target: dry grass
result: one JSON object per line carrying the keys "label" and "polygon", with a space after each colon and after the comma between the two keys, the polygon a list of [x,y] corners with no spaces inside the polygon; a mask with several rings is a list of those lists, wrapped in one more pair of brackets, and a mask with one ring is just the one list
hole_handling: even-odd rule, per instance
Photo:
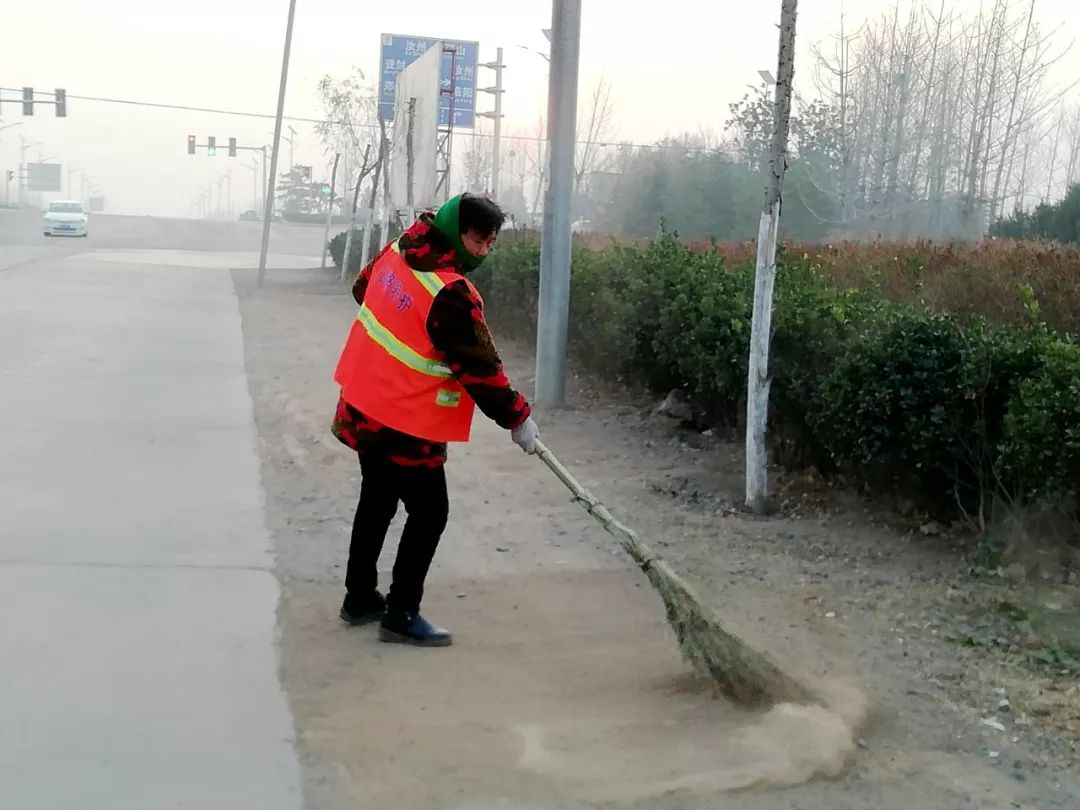
{"label": "dry grass", "polygon": [[[1031,321],[1020,287],[1029,285],[1039,306],[1039,316],[1052,328],[1062,333],[1080,334],[1080,249],[1048,242],[987,239],[977,243],[887,242],[849,242],[827,245],[785,244],[787,255],[808,260],[840,289],[875,288],[885,299],[905,303],[922,303],[936,310],[966,316],[979,316],[999,324],[1018,325]],[[754,260],[754,244],[750,242],[717,245],[717,250],[731,262],[738,263]],[[705,242],[692,245],[704,251],[713,247]]]}
{"label": "dry grass", "polygon": [[[1029,285],[1039,305],[1039,317],[1056,331],[1080,336],[1080,248],[1043,241],[1020,241],[989,238],[976,243],[915,241],[840,242],[832,244],[784,243],[787,255],[808,260],[840,289],[875,289],[887,300],[906,303],[921,303],[935,310],[965,316],[979,316],[995,323],[1018,326],[1032,320],[1019,288]],[[714,243],[699,240],[688,244],[696,251],[716,250],[732,265],[755,261],[754,241]],[[611,244],[614,237],[595,233],[577,235],[576,245],[599,250]],[[620,244],[640,244],[648,240],[619,238]]]}

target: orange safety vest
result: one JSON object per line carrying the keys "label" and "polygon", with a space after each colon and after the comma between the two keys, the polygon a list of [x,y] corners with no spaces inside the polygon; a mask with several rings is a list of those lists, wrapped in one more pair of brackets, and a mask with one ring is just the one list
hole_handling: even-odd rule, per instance
{"label": "orange safety vest", "polygon": [[363,414],[401,433],[436,442],[468,442],[476,404],[446,365],[443,353],[436,349],[427,332],[427,319],[436,295],[448,284],[465,279],[474,293],[480,296],[462,274],[452,271],[421,272],[409,268],[396,242],[374,263],[359,313],[352,327],[334,375],[344,400]]}

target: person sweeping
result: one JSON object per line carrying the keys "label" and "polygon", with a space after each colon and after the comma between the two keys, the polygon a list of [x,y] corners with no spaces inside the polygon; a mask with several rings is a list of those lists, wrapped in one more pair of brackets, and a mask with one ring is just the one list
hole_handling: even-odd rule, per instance
{"label": "person sweeping", "polygon": [[[331,432],[358,455],[362,474],[361,490],[352,530],[340,618],[354,627],[379,620],[382,641],[446,647],[452,643],[452,633],[429,622],[420,612],[425,580],[447,522],[449,509],[445,466],[448,442],[468,442],[475,408],[506,430],[525,453],[536,454],[539,433],[528,402],[508,380],[484,316],[482,296],[466,276],[482,264],[496,241],[506,216],[494,201],[465,193],[424,214],[397,239],[388,244],[359,275],[351,291],[360,308],[333,375],[341,390]],[[401,504],[408,513],[386,598],[378,590],[377,563],[392,519]]]}

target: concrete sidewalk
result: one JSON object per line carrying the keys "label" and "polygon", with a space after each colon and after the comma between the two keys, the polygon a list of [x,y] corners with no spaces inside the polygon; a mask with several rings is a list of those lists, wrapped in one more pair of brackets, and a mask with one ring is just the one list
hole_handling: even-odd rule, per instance
{"label": "concrete sidewalk", "polygon": [[299,766],[293,748],[293,724],[279,685],[275,619],[279,589],[272,574],[250,399],[245,379],[239,317],[230,277],[220,270],[87,261],[83,259],[47,259],[0,275],[0,530],[0,804],[20,810],[175,808],[281,810],[301,807]]}

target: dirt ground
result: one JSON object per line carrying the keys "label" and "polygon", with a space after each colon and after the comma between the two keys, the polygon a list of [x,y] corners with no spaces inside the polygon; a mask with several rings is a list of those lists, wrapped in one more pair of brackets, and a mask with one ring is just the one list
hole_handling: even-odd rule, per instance
{"label": "dirt ground", "polygon": [[[451,521],[430,576],[424,613],[455,632],[455,646],[437,651],[379,645],[374,628],[347,628],[337,619],[351,521],[360,482],[358,464],[327,430],[336,397],[331,372],[356,306],[333,280],[318,271],[270,273],[268,286],[256,292],[251,273],[236,271],[250,384],[254,396],[269,514],[283,596],[280,608],[282,675],[296,723],[308,805],[315,810],[380,806],[512,810],[523,808],[777,809],[1077,807],[1080,802],[1076,742],[1080,733],[1076,674],[1054,664],[1043,673],[1017,665],[1009,625],[990,607],[1018,597],[1001,583],[971,580],[950,537],[891,529],[854,499],[779,478],[778,486],[799,508],[769,519],[751,519],[736,510],[742,467],[737,446],[706,436],[681,434],[642,399],[584,389],[575,379],[567,410],[537,414],[544,440],[573,472],[690,580],[734,628],[799,674],[866,694],[871,709],[854,730],[839,714],[788,707],[752,712],[716,698],[688,675],[650,585],[537,460],[523,456],[504,433],[481,420],[474,443],[450,449]],[[518,386],[531,390],[531,360],[524,348],[504,343],[503,355]],[[1067,615],[1076,589],[1061,586],[1023,596]],[[392,564],[400,515],[384,553],[384,571]]]}

